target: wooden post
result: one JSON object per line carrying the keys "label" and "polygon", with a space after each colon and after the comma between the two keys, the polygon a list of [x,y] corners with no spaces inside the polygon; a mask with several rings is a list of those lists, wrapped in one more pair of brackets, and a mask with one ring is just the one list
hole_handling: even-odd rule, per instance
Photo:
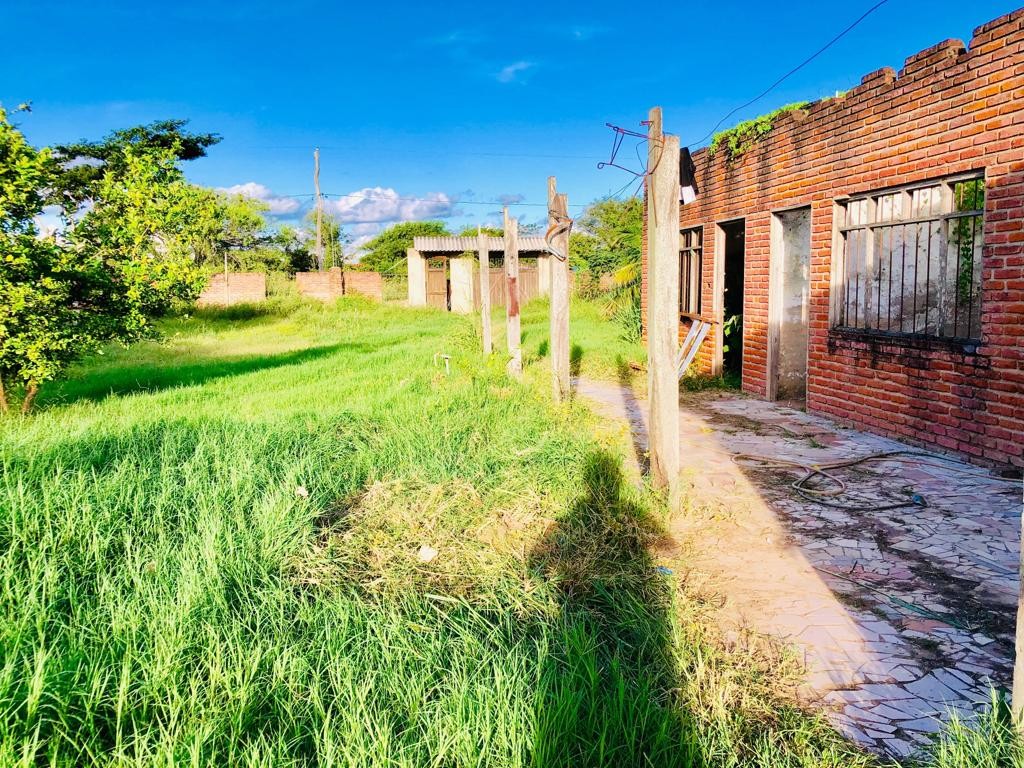
{"label": "wooden post", "polygon": [[507,206],[503,210],[504,242],[504,264],[507,290],[506,311],[506,330],[508,351],[510,356],[507,369],[511,376],[518,378],[522,375],[521,337],[519,294],[518,221],[509,217]]}
{"label": "wooden post", "polygon": [[649,427],[651,476],[654,487],[667,490],[671,509],[677,509],[680,464],[679,425],[679,384],[676,360],[678,346],[680,281],[679,268],[679,137],[663,135],[661,107],[650,109],[647,176],[645,180],[647,203],[647,294],[648,380],[650,415]]}
{"label": "wooden post", "polygon": [[[570,395],[569,303],[569,268],[568,257],[564,261],[553,255],[549,257],[550,279],[550,350],[553,398],[558,402],[566,401]],[[549,229],[558,222],[568,218],[568,205],[566,195],[557,193],[557,177],[551,176],[548,180]],[[569,234],[567,230],[553,236],[551,243],[553,249],[567,256]]]}
{"label": "wooden post", "polygon": [[426,286],[427,275],[426,270],[426,261],[417,249],[408,247],[407,252],[408,304],[412,307],[421,307],[427,305]]}
{"label": "wooden post", "polygon": [[322,239],[322,198],[320,193],[319,178],[319,148],[317,147],[314,152],[314,182],[316,202],[316,255],[318,271],[324,271],[324,259]]}
{"label": "wooden post", "polygon": [[478,225],[478,251],[479,263],[480,305],[482,328],[482,339],[483,353],[488,356],[493,350],[491,322],[491,306],[489,264],[489,250],[488,239]]}

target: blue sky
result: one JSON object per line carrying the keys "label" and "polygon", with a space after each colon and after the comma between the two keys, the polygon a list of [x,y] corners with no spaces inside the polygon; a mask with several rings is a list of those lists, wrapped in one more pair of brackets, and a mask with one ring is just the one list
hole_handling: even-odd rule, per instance
{"label": "blue sky", "polygon": [[[36,145],[100,136],[112,129],[169,117],[189,118],[195,130],[218,132],[224,141],[186,169],[192,181],[216,187],[241,186],[269,198],[281,216],[299,216],[309,201],[281,196],[312,193],[312,148],[321,146],[321,190],[343,196],[375,189],[368,197],[341,197],[331,200],[352,234],[365,237],[395,219],[441,216],[454,227],[495,220],[499,202],[544,203],[547,176],[554,173],[574,206],[620,189],[629,178],[615,169],[597,170],[612,144],[606,121],[637,129],[652,104],[664,106],[666,130],[679,134],[684,145],[704,136],[725,113],[757,94],[844,28],[875,2],[694,2],[480,3],[360,3],[301,0],[84,2],[1,0],[0,102],[8,107],[31,100],[34,111],[18,121]],[[906,56],[948,37],[969,41],[974,27],[1018,7],[1019,0],[890,0],[842,40],[756,105],[730,118],[729,125],[784,103],[827,96],[858,83],[862,74],[886,65],[899,69]],[[543,218],[544,206],[518,205],[512,211],[527,223]]]}

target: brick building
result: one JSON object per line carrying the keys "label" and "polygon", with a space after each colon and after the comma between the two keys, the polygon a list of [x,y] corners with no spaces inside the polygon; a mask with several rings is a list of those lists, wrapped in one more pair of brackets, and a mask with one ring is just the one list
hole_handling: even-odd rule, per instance
{"label": "brick building", "polygon": [[[715,323],[695,363],[701,373],[738,373],[745,391],[769,399],[806,399],[806,407],[875,432],[967,455],[987,464],[1024,466],[1024,12],[1023,8],[977,28],[969,46],[951,39],[909,57],[898,74],[888,67],[872,73],[848,93],[780,115],[769,132],[739,155],[702,149],[693,154],[699,195],[680,209],[681,315],[684,327],[698,317]],[[726,322],[741,314],[742,332],[729,333],[740,321]]]}

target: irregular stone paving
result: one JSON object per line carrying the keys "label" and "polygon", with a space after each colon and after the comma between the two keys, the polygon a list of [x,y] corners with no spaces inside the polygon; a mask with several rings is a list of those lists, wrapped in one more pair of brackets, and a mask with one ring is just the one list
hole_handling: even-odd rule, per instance
{"label": "irregular stone paving", "polygon": [[[749,629],[783,638],[803,652],[807,673],[806,693],[821,703],[840,729],[875,752],[898,758],[908,757],[927,742],[953,710],[966,716],[989,704],[992,687],[1008,689],[1011,681],[1020,548],[1021,482],[1000,479],[982,468],[848,428],[796,409],[734,394],[706,393],[682,397],[680,440],[690,503],[719,504],[733,515],[728,525],[687,530],[685,518],[673,523],[673,533],[702,539],[691,574],[709,574],[728,599],[723,614]],[[884,505],[921,495],[926,503],[883,511],[839,509],[804,499],[790,486],[803,472],[736,463],[733,454],[751,454],[814,464],[896,450],[922,452],[910,460],[885,460],[835,472],[847,483],[847,494],[832,500],[857,506]],[[580,380],[576,388],[602,415],[629,420],[639,462],[647,449],[646,404],[625,385]]]}

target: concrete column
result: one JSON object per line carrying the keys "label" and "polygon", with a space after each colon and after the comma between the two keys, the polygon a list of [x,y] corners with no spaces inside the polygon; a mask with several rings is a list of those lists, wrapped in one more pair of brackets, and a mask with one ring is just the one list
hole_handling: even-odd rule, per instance
{"label": "concrete column", "polygon": [[449,264],[450,272],[450,305],[452,313],[465,314],[470,314],[474,312],[474,260],[470,257],[450,258]]}
{"label": "concrete column", "polygon": [[426,306],[427,302],[426,289],[426,261],[422,256],[419,251],[410,247],[407,251],[408,275],[408,304],[413,307]]}
{"label": "concrete column", "polygon": [[541,255],[537,257],[538,280],[538,288],[540,296],[546,296],[550,295],[551,281],[551,257],[548,255]]}

